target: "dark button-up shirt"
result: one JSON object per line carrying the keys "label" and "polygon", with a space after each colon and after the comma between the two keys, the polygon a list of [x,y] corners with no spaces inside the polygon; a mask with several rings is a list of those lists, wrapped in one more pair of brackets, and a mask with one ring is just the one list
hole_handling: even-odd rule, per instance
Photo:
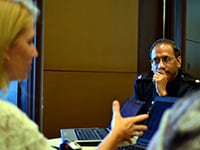
{"label": "dark button-up shirt", "polygon": [[[166,88],[168,95],[166,96],[177,97],[182,97],[187,94],[194,91],[200,90],[200,78],[195,77],[187,73],[180,69],[179,70],[178,74],[174,80],[168,83]],[[134,93],[132,97],[132,99],[135,99],[140,100],[146,102],[144,109],[146,112],[150,106],[151,106],[152,102],[157,95],[158,97],[155,86],[152,81],[153,76],[153,72],[147,72],[145,73],[138,74],[136,79],[134,82]]]}

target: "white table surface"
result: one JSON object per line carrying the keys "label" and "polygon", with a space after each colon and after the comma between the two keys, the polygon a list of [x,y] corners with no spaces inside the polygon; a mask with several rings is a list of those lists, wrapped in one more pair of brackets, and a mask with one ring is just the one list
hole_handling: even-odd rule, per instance
{"label": "white table surface", "polygon": [[[59,146],[61,143],[61,138],[55,138],[53,139],[49,139],[48,141],[50,146],[52,146],[59,147]],[[86,146],[82,146],[82,150],[96,150],[96,147],[90,146],[84,147]],[[56,148],[53,148],[53,150],[56,150]]]}
{"label": "white table surface", "polygon": [[[52,138],[54,139],[49,139],[48,141],[50,146],[54,146],[58,148],[62,141],[61,138]],[[82,146],[82,150],[96,150],[97,147],[93,146]],[[137,139],[137,137],[133,137],[132,139],[132,143],[135,143]],[[122,145],[127,145],[128,143],[127,142],[123,142],[123,143],[120,144]],[[56,148],[53,148],[53,150],[56,150]]]}

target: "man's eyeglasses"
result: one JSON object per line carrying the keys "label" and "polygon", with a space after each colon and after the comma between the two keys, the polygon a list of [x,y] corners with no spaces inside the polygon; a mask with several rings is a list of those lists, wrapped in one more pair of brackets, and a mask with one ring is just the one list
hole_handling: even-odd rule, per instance
{"label": "man's eyeglasses", "polygon": [[150,60],[150,63],[153,65],[158,65],[162,59],[162,63],[167,64],[171,63],[173,59],[174,61],[175,57],[164,56],[159,58],[157,57],[153,58],[155,59]]}

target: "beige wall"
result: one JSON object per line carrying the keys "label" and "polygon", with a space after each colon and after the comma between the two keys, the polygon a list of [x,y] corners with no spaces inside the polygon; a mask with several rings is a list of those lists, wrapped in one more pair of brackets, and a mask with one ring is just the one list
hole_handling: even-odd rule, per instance
{"label": "beige wall", "polygon": [[45,21],[44,30],[45,28],[44,40],[44,99],[43,128],[44,134],[48,137],[55,137],[59,136],[59,129],[73,127],[94,127],[92,126],[106,127],[111,119],[111,103],[113,99],[119,99],[122,103],[125,98],[132,96],[133,87],[133,83],[137,70],[137,42],[138,20],[138,0],[61,0],[57,1],[49,0],[45,2],[44,13]]}

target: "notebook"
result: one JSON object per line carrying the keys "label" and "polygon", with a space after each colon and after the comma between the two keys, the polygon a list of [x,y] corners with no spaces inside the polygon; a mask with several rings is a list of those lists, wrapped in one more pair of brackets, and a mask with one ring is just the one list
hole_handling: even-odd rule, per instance
{"label": "notebook", "polygon": [[171,107],[177,100],[177,98],[173,97],[161,97],[159,96],[154,99],[154,103],[150,109],[152,110],[149,113],[149,117],[146,122],[145,124],[148,126],[148,130],[144,132],[143,136],[137,138],[136,144],[123,146],[119,147],[118,150],[137,150],[135,149],[141,150],[145,150],[148,145],[149,142],[154,134],[158,128],[160,121],[165,110]]}
{"label": "notebook", "polygon": [[[78,143],[79,145],[84,146],[95,146],[99,144],[110,131],[110,126],[107,128],[76,128],[64,129],[60,129],[60,133],[61,135],[62,141],[74,141]],[[125,100],[121,107],[120,111],[123,117],[134,116],[138,114],[141,110],[144,104],[145,103],[138,100],[128,99],[126,100]]]}

